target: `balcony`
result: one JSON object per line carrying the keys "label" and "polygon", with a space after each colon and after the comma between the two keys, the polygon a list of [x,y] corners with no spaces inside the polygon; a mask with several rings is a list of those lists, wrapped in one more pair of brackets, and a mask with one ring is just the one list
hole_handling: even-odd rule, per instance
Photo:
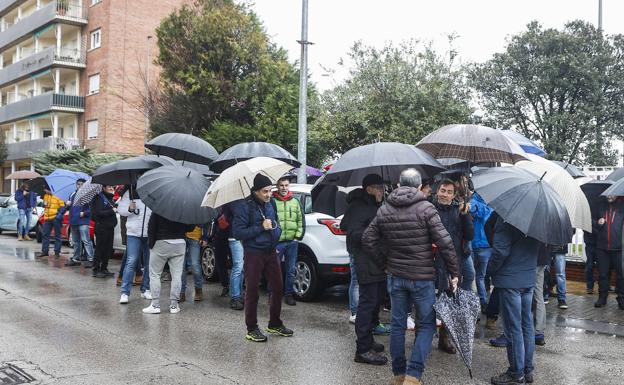
{"label": "balcony", "polygon": [[0,14],[4,13],[18,4],[24,0],[0,0]]}
{"label": "balcony", "polygon": [[61,48],[58,52],[54,46],[49,48],[33,54],[0,70],[0,88],[9,84],[23,79],[29,76],[54,65],[72,68],[86,68],[85,51],[80,49],[73,49]]}
{"label": "balcony", "polygon": [[6,27],[4,31],[0,33],[0,51],[17,42],[19,42],[41,28],[53,22],[62,22],[77,25],[87,25],[86,12],[86,8],[77,3],[68,3],[55,1],[39,9],[21,20],[17,23]]}
{"label": "balcony", "polygon": [[33,154],[35,154],[41,151],[56,150],[68,150],[75,149],[80,147],[80,141],[76,138],[70,138],[48,137],[46,138],[23,141],[7,144],[7,160],[10,161],[31,158]]}
{"label": "balcony", "polygon": [[52,111],[59,111],[77,113],[84,113],[84,97],[74,95],[56,94],[51,92],[20,100],[6,105],[0,108],[0,124],[18,120],[30,116]]}

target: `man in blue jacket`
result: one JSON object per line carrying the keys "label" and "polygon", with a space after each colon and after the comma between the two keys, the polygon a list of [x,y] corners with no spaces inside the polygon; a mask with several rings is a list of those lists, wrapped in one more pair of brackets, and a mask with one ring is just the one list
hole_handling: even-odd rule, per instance
{"label": "man in blue jacket", "polygon": [[232,236],[242,242],[244,251],[244,262],[243,269],[245,273],[246,290],[245,295],[245,320],[247,328],[246,339],[255,342],[267,342],[267,337],[258,329],[257,314],[257,308],[259,296],[259,286],[261,277],[265,276],[272,291],[270,298],[270,319],[267,332],[287,337],[293,336],[293,331],[285,327],[280,317],[283,292],[283,286],[281,270],[276,253],[276,247],[281,235],[281,230],[277,218],[275,206],[271,199],[272,181],[263,174],[257,174],[254,179],[251,195],[246,199],[238,203],[234,208],[232,227]]}
{"label": "man in blue jacket", "polygon": [[37,194],[29,191],[29,186],[26,181],[15,193],[15,200],[17,201],[18,211],[18,241],[29,241],[32,239],[28,236],[31,226],[31,213],[36,206],[37,200]]}
{"label": "man in blue jacket", "polygon": [[533,356],[535,349],[535,341],[533,319],[531,309],[536,276],[536,269],[540,243],[536,240],[526,236],[499,217],[494,226],[494,232],[492,248],[492,255],[488,268],[488,272],[492,279],[493,285],[499,290],[500,302],[504,333],[508,340],[507,347],[507,353],[509,364],[509,369],[500,375],[492,377],[491,382],[495,385],[507,385],[533,383]]}
{"label": "man in blue jacket", "polygon": [[487,304],[487,289],[485,285],[485,280],[488,263],[491,256],[491,248],[486,236],[484,226],[493,211],[480,196],[476,191],[472,197],[470,207],[470,212],[473,219],[474,231],[474,237],[471,242],[473,251],[477,291],[480,299],[482,309],[484,310]]}
{"label": "man in blue jacket", "polygon": [[76,183],[76,191],[70,196],[68,204],[69,208],[69,222],[74,249],[73,257],[66,262],[65,266],[75,266],[81,264],[80,258],[81,258],[83,247],[87,256],[87,261],[84,268],[91,268],[93,264],[94,251],[92,242],[90,236],[90,208],[89,204],[80,206],[73,204],[74,198],[77,192],[86,181],[83,179],[79,179]]}

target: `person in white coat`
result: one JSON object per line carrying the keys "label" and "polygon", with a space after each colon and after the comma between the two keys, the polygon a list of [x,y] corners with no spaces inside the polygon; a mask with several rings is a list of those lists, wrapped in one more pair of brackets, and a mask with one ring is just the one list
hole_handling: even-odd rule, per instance
{"label": "person in white coat", "polygon": [[149,267],[149,257],[150,252],[148,242],[148,225],[151,215],[151,211],[141,200],[136,191],[136,187],[133,186],[125,192],[118,203],[118,211],[120,216],[127,217],[126,230],[127,228],[127,242],[126,251],[127,255],[123,271],[120,302],[122,304],[127,304],[134,279],[135,272],[143,266],[144,270],[143,279],[140,288],[142,298],[151,300],[150,283],[148,271]]}

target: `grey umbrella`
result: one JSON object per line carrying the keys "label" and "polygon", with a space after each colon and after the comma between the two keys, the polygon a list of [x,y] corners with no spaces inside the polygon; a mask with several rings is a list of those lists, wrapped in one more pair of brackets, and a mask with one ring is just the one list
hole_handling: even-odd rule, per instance
{"label": "grey umbrella", "polygon": [[216,218],[216,212],[213,208],[201,207],[202,201],[211,183],[208,179],[196,171],[180,166],[164,166],[147,172],[140,177],[137,184],[137,191],[143,202],[155,213],[172,221],[188,224],[202,224],[207,223]]}
{"label": "grey umbrella", "polygon": [[202,174],[203,176],[211,178],[215,178],[219,175],[214,172],[207,166],[205,165],[192,162],[184,162],[178,161],[176,164],[196,171]]}
{"label": "grey umbrella", "polygon": [[555,163],[566,170],[572,177],[576,179],[576,178],[585,177],[586,175],[579,169],[575,166],[567,162],[561,161],[552,161]]}
{"label": "grey umbrella", "polygon": [[102,192],[102,184],[95,183],[91,180],[84,183],[81,187],[76,193],[73,200],[72,205],[78,206],[82,206],[88,204],[92,201],[95,196]]}
{"label": "grey umbrella", "polygon": [[624,167],[620,167],[607,176],[606,180],[617,181],[621,179],[624,178]]}
{"label": "grey umbrella", "polygon": [[210,164],[210,169],[216,173],[220,173],[237,163],[256,157],[267,157],[280,160],[295,167],[300,167],[301,163],[291,154],[281,147],[275,144],[263,142],[249,142],[237,144],[223,151],[214,162]]}
{"label": "grey umbrella", "polygon": [[473,175],[472,180],[475,189],[490,207],[494,209],[503,220],[516,228],[526,235],[547,244],[556,245],[567,244],[571,239],[573,231],[568,212],[559,195],[545,182],[538,176],[528,171],[515,167],[500,167],[480,170]]}
{"label": "grey umbrella", "polygon": [[470,377],[472,378],[472,356],[474,345],[474,337],[477,321],[479,320],[480,308],[480,301],[478,297],[474,292],[465,290],[458,288],[455,294],[449,294],[445,291],[439,296],[434,305],[434,309],[437,317],[444,323],[445,327],[451,336],[452,341],[469,370]]}
{"label": "grey umbrella", "polygon": [[360,186],[364,177],[369,174],[374,173],[381,175],[387,181],[394,184],[398,183],[400,173],[407,168],[416,168],[421,174],[423,178],[429,178],[446,169],[430,155],[412,145],[394,142],[381,142],[362,146],[350,150],[343,154],[327,173],[325,178],[324,183],[346,187],[353,186]]}
{"label": "grey umbrella", "polygon": [[519,145],[509,139],[500,131],[485,126],[464,124],[455,124],[442,127],[431,133],[421,140],[416,146],[428,152],[436,159],[449,158],[462,159],[474,164],[488,162],[500,162],[512,164],[521,160],[526,160],[526,154]]}
{"label": "grey umbrella", "polygon": [[105,185],[129,185],[136,184],[139,176],[145,171],[167,165],[177,165],[176,161],[165,156],[144,155],[136,157],[121,160],[100,166],[94,173],[92,179],[93,182]]}
{"label": "grey umbrella", "polygon": [[[624,196],[624,179],[620,179],[620,180],[614,183],[613,183],[604,190],[600,195],[605,197],[608,196]],[[608,182],[606,181],[602,181],[606,183]]]}
{"label": "grey umbrella", "polygon": [[158,155],[165,155],[177,160],[193,162],[207,165],[217,158],[219,154],[213,146],[200,138],[188,134],[180,133],[168,133],[159,136],[146,143],[145,147],[151,150]]}

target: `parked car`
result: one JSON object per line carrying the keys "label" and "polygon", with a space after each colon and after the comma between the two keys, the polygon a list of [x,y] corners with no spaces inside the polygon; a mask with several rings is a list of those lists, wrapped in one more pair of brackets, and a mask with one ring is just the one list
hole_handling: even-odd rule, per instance
{"label": "parked car", "polygon": [[[13,194],[9,195],[0,196],[0,234],[3,231],[13,231],[17,232],[17,225],[19,214],[17,206],[17,202]],[[31,213],[31,227],[30,232],[38,230],[37,229],[38,214],[35,214]],[[37,213],[43,212],[43,209],[39,207],[35,209]]]}
{"label": "parked car", "polygon": [[[297,298],[302,301],[311,301],[317,299],[322,293],[324,289],[333,285],[348,283],[350,279],[349,257],[346,247],[346,233],[340,229],[340,219],[312,211],[311,184],[291,184],[291,190],[295,198],[299,200],[304,211],[306,226],[304,236],[299,245],[298,258],[296,266],[295,293]],[[202,252],[202,266],[205,278],[213,281],[216,277],[214,262],[214,249],[208,245]]]}

